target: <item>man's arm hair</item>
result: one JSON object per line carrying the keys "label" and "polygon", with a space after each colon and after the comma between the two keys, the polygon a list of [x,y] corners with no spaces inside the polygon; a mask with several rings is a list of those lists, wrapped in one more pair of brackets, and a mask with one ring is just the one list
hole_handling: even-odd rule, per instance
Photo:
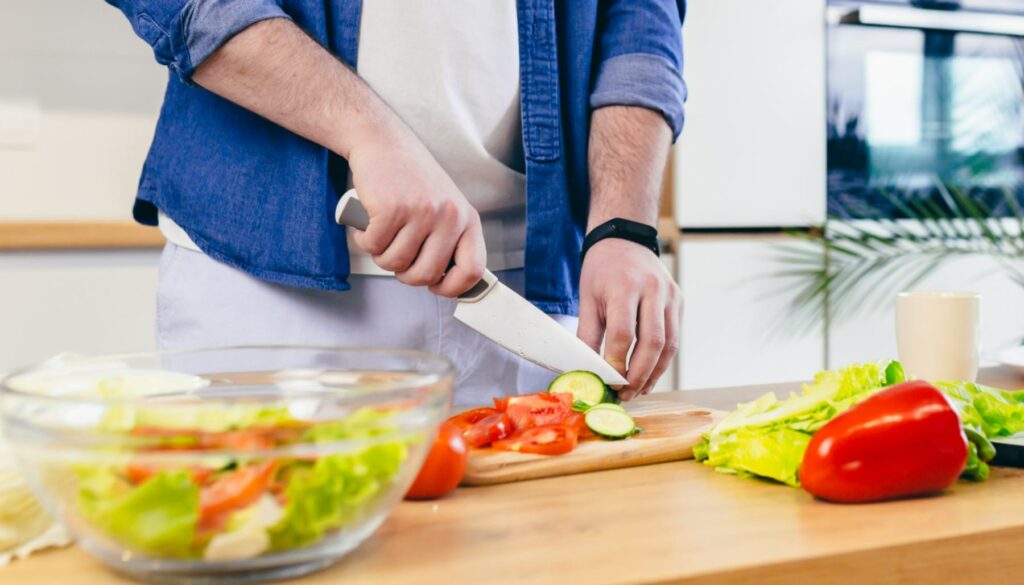
{"label": "man's arm hair", "polygon": [[659,113],[646,108],[629,106],[610,106],[595,110],[593,114],[588,156],[591,182],[591,200],[587,231],[610,219],[620,217],[651,225],[656,225],[663,176],[672,135],[670,127]]}
{"label": "man's arm hair", "polygon": [[379,137],[390,129],[398,131],[397,117],[357,74],[316,42],[290,20],[280,18],[260,21],[234,36],[200,65],[192,77],[198,85],[255,113],[344,157],[348,157],[353,145],[369,137]]}

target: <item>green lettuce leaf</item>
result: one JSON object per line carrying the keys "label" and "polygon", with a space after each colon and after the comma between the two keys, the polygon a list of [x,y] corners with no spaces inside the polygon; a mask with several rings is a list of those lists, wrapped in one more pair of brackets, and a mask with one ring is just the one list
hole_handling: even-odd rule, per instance
{"label": "green lettuce leaf", "polygon": [[310,466],[291,468],[286,491],[287,502],[283,518],[268,531],[273,549],[279,550],[302,546],[318,541],[326,531],[357,521],[366,512],[373,508],[377,498],[387,490],[407,456],[407,449],[405,443],[396,441],[372,446],[360,452],[352,454],[341,453],[322,457]]}
{"label": "green lettuce leaf", "polygon": [[[390,441],[371,446],[355,453],[347,452],[321,457],[311,464],[297,462],[282,471],[287,479],[285,493],[287,501],[282,519],[268,531],[271,539],[271,547],[277,550],[293,548],[316,542],[328,531],[356,521],[373,508],[377,498],[387,491],[408,455],[407,443],[403,441]],[[306,431],[304,440],[321,443],[353,439],[369,439],[394,432],[388,421],[392,413],[367,407],[358,410],[344,419],[314,426]]]}
{"label": "green lettuce leaf", "polygon": [[272,426],[288,424],[296,421],[287,407],[271,407],[243,404],[226,404],[209,401],[209,403],[169,404],[161,406],[145,407],[127,405],[110,407],[100,424],[100,430],[111,432],[125,432],[140,427],[174,429],[185,431],[223,432],[258,426]]}
{"label": "green lettuce leaf", "polygon": [[708,432],[694,450],[695,458],[723,472],[764,477],[794,486],[798,485],[798,469],[811,436],[834,417],[884,387],[904,381],[905,377],[902,367],[897,361],[886,361],[856,365],[837,370],[818,372],[811,383],[804,386],[802,393],[781,401],[771,392],[751,402],[740,405]]}
{"label": "green lettuce leaf", "polygon": [[79,468],[79,509],[90,522],[122,545],[153,556],[181,558],[195,557],[197,553],[193,545],[199,507],[199,489],[186,471],[165,471],[157,474],[134,489],[124,480],[108,467]]}

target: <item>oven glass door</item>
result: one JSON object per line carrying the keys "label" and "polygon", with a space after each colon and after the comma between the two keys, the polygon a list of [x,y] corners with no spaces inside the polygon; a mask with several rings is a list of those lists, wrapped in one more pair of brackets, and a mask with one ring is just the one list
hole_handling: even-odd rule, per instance
{"label": "oven glass door", "polygon": [[[829,112],[828,129],[829,209],[832,214],[848,218],[906,217],[907,203],[933,205],[961,192],[1000,215],[1009,215],[1015,200],[1024,207],[1024,36],[1017,36],[1015,27],[1024,27],[1023,15],[927,10],[905,4],[889,13],[864,10],[855,14],[852,5],[831,7],[828,34],[828,82]],[[966,23],[965,30],[956,30],[959,23]],[[922,23],[940,28],[919,28]]]}

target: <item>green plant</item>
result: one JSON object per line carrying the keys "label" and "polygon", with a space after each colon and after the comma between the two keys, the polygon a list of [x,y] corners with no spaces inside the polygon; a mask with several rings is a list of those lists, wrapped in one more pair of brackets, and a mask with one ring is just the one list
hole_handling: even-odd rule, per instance
{"label": "green plant", "polygon": [[995,213],[989,204],[956,188],[937,183],[940,198],[916,198],[884,193],[886,199],[905,219],[859,214],[862,219],[830,219],[824,228],[807,232],[790,232],[796,239],[779,246],[779,260],[785,267],[775,275],[795,280],[796,293],[793,300],[795,322],[802,326],[812,325],[826,315],[831,323],[888,306],[897,292],[912,288],[944,263],[970,256],[993,257],[1004,271],[1024,289],[1024,210],[1010,191],[1004,191],[1002,213]]}

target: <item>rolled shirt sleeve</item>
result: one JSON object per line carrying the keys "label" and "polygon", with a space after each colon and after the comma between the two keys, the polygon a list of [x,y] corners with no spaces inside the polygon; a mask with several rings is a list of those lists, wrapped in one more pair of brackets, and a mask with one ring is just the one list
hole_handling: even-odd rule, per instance
{"label": "rolled shirt sleeve", "polygon": [[272,18],[289,18],[276,0],[106,0],[126,15],[136,33],[152,47],[157,61],[167,66],[188,83],[197,67],[232,37],[256,22]]}
{"label": "rolled shirt sleeve", "polygon": [[681,0],[618,0],[608,4],[600,18],[599,51],[600,60],[589,104],[593,109],[614,105],[624,105],[644,107],[661,113],[672,130],[674,140],[681,131],[685,120],[684,107],[687,91],[682,75],[683,61],[681,27],[685,12],[685,2]]}

